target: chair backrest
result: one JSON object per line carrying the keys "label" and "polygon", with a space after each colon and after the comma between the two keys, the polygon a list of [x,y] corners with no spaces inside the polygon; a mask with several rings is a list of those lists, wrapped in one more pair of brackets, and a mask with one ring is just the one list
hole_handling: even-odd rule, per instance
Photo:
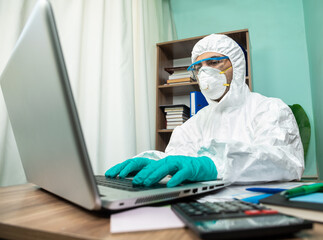
{"label": "chair backrest", "polygon": [[289,105],[294,115],[298,125],[302,143],[303,144],[304,152],[304,158],[306,162],[306,156],[308,151],[311,133],[311,128],[308,116],[307,115],[303,108],[298,104],[293,104],[295,105]]}

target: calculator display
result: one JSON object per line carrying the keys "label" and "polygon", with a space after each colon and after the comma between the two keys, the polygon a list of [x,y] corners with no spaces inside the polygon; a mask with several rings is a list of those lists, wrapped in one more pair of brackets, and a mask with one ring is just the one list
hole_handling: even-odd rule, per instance
{"label": "calculator display", "polygon": [[212,231],[212,232],[216,231],[245,229],[260,228],[268,227],[268,228],[276,226],[286,226],[294,224],[299,224],[304,222],[304,220],[297,218],[289,216],[283,215],[274,215],[268,216],[247,217],[226,219],[213,220],[209,220],[197,221],[196,220],[195,225],[200,231],[207,232]]}

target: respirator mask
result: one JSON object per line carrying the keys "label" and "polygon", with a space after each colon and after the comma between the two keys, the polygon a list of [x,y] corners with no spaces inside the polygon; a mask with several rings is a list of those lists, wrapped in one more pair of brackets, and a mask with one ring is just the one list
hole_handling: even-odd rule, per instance
{"label": "respirator mask", "polygon": [[214,100],[218,99],[224,95],[226,88],[227,87],[231,85],[227,83],[226,75],[224,74],[228,69],[232,68],[232,66],[223,71],[222,71],[218,69],[206,66],[202,66],[204,67],[201,67],[198,73],[198,80],[201,92],[207,97],[212,100]]}

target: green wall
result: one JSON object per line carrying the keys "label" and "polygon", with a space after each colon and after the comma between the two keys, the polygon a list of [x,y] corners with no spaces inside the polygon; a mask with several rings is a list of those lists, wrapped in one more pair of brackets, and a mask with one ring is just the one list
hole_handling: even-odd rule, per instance
{"label": "green wall", "polygon": [[[244,29],[249,29],[250,42],[251,46],[251,59],[253,90],[269,97],[276,97],[281,98],[286,104],[292,104],[296,103],[301,104],[307,113],[313,126],[313,117],[310,78],[304,18],[303,5],[302,0],[224,0],[171,0],[171,5],[173,16],[178,38],[179,39],[219,32],[223,32]],[[315,136],[316,135],[312,134],[309,150],[307,158],[306,169],[304,175],[316,175]]]}
{"label": "green wall", "polygon": [[323,11],[323,0],[303,0],[304,14],[306,34],[308,53],[310,74],[312,91],[312,95],[314,118],[315,125],[316,147],[316,157],[318,164],[319,178],[323,180],[323,126],[321,123],[323,123],[323,97],[322,93],[323,87],[323,49],[322,45],[323,41],[322,15]]}

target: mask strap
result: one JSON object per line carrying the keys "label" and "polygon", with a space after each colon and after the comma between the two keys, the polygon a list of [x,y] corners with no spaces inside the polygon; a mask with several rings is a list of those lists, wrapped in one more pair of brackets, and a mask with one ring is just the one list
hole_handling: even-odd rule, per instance
{"label": "mask strap", "polygon": [[[225,70],[219,73],[222,74],[224,73],[231,68],[233,67],[231,66]],[[227,87],[231,85],[226,83],[224,84],[223,85],[223,86],[227,86]]]}
{"label": "mask strap", "polygon": [[221,71],[220,74],[223,74],[224,73],[231,68],[233,67],[231,66],[225,70]]}

